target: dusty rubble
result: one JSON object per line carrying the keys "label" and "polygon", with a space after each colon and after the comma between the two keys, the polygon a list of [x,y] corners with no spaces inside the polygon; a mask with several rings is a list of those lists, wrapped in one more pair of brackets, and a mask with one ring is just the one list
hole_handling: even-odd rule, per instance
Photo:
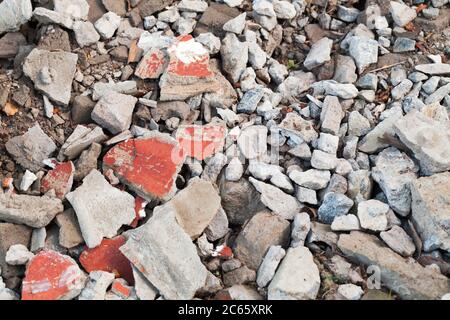
{"label": "dusty rubble", "polygon": [[448,299],[450,292],[450,3],[446,0],[372,0],[368,1],[270,0],[2,0],[0,10],[0,300],[142,300],[169,299],[286,300]]}

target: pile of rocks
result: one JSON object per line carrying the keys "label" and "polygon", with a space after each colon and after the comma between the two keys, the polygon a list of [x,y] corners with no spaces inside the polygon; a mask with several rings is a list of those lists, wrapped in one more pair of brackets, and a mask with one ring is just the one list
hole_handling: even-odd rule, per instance
{"label": "pile of rocks", "polygon": [[0,181],[0,299],[46,300],[61,299],[97,300],[212,299],[448,299],[450,291],[450,32],[450,8],[447,0],[414,1],[240,0],[69,0],[4,0],[0,2]]}

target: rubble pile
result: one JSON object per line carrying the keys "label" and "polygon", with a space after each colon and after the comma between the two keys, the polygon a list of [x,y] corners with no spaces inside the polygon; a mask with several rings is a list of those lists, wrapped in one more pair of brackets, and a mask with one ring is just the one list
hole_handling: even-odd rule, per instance
{"label": "rubble pile", "polygon": [[0,10],[0,300],[132,300],[193,299],[268,300],[450,299],[450,4],[448,0],[157,0],[2,0]]}

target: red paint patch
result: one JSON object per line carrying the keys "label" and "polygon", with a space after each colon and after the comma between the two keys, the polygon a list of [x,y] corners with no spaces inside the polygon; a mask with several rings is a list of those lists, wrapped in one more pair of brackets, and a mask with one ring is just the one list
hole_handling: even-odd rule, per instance
{"label": "red paint patch", "polygon": [[45,193],[54,188],[57,198],[64,199],[65,195],[71,190],[73,182],[74,166],[70,160],[69,162],[57,163],[54,169],[50,170],[45,177],[41,180],[41,192]]}
{"label": "red paint patch", "polygon": [[42,251],[32,258],[28,264],[22,289],[22,300],[57,300],[63,298],[71,291],[74,286],[79,287],[80,289],[84,287],[84,275],[74,260],[67,256],[49,250],[47,251]]}
{"label": "red paint patch", "polygon": [[119,249],[126,241],[125,237],[121,236],[118,236],[112,239],[103,239],[100,245],[92,249],[86,248],[81,254],[79,260],[84,269],[88,272],[99,270],[113,273],[118,277],[124,278],[130,283],[134,283],[131,265],[128,259],[121,253]]}
{"label": "red paint patch", "polygon": [[124,299],[126,299],[130,297],[132,292],[132,287],[125,285],[120,279],[116,279],[113,283],[111,289],[111,291]]}
{"label": "red paint patch", "polygon": [[224,126],[216,125],[200,126],[202,125],[191,125],[187,126],[180,126],[176,133],[176,137],[184,151],[189,156],[199,160],[203,160],[222,150],[223,149],[226,133],[226,129]]}
{"label": "red paint patch", "polygon": [[168,58],[162,50],[158,49],[150,49],[141,60],[135,71],[135,75],[142,79],[155,79],[159,77],[164,71],[167,66],[168,62]]}
{"label": "red paint patch", "polygon": [[183,150],[174,142],[168,141],[167,138],[157,136],[141,139],[131,139],[123,142],[110,149],[103,159],[104,166],[112,169],[122,182],[143,196],[148,196],[148,200],[155,199],[163,199],[174,192],[174,185],[176,177],[181,165],[184,161]]}

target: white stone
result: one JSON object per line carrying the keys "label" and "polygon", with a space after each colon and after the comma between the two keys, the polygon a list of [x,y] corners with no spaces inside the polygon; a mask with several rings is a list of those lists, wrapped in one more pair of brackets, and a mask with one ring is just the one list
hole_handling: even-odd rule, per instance
{"label": "white stone", "polygon": [[350,214],[346,214],[348,215],[339,216],[334,219],[331,225],[331,229],[334,231],[348,231],[359,230],[361,229],[358,218],[356,215]]}
{"label": "white stone", "polygon": [[5,259],[6,263],[10,265],[24,265],[35,255],[29,251],[27,247],[21,244],[16,244],[11,246],[10,246],[6,254]]}
{"label": "white stone", "polygon": [[325,37],[314,43],[311,48],[303,64],[309,70],[321,65],[331,59],[330,55],[333,42],[331,39]]}
{"label": "white stone", "polygon": [[362,228],[374,231],[383,231],[387,229],[388,225],[387,212],[388,214],[389,207],[388,205],[378,200],[372,199],[371,200],[363,201],[358,204],[357,214]]}
{"label": "white stone", "polygon": [[344,285],[339,285],[337,292],[343,297],[347,300],[358,300],[363,296],[364,292],[361,287],[353,284],[342,284]]}
{"label": "white stone", "polygon": [[417,15],[416,10],[402,3],[394,1],[390,1],[390,12],[395,24],[401,27],[405,26],[408,23],[415,19]]}
{"label": "white stone", "polygon": [[256,281],[259,287],[262,288],[266,287],[272,279],[278,266],[280,262],[284,257],[286,253],[284,249],[280,246],[271,246],[267,252],[258,270],[257,275]]}
{"label": "white stone", "polygon": [[273,279],[268,288],[268,300],[304,300],[315,299],[318,293],[320,286],[320,276],[319,271],[308,248],[300,246],[293,248],[289,248],[285,257],[282,261]]}
{"label": "white stone", "polygon": [[22,178],[20,185],[20,190],[25,191],[27,191],[29,188],[37,178],[37,176],[33,173],[28,170],[26,170]]}
{"label": "white stone", "polygon": [[122,18],[115,13],[113,12],[107,12],[99,19],[95,22],[95,27],[100,35],[103,39],[108,39],[112,37],[119,26]]}

